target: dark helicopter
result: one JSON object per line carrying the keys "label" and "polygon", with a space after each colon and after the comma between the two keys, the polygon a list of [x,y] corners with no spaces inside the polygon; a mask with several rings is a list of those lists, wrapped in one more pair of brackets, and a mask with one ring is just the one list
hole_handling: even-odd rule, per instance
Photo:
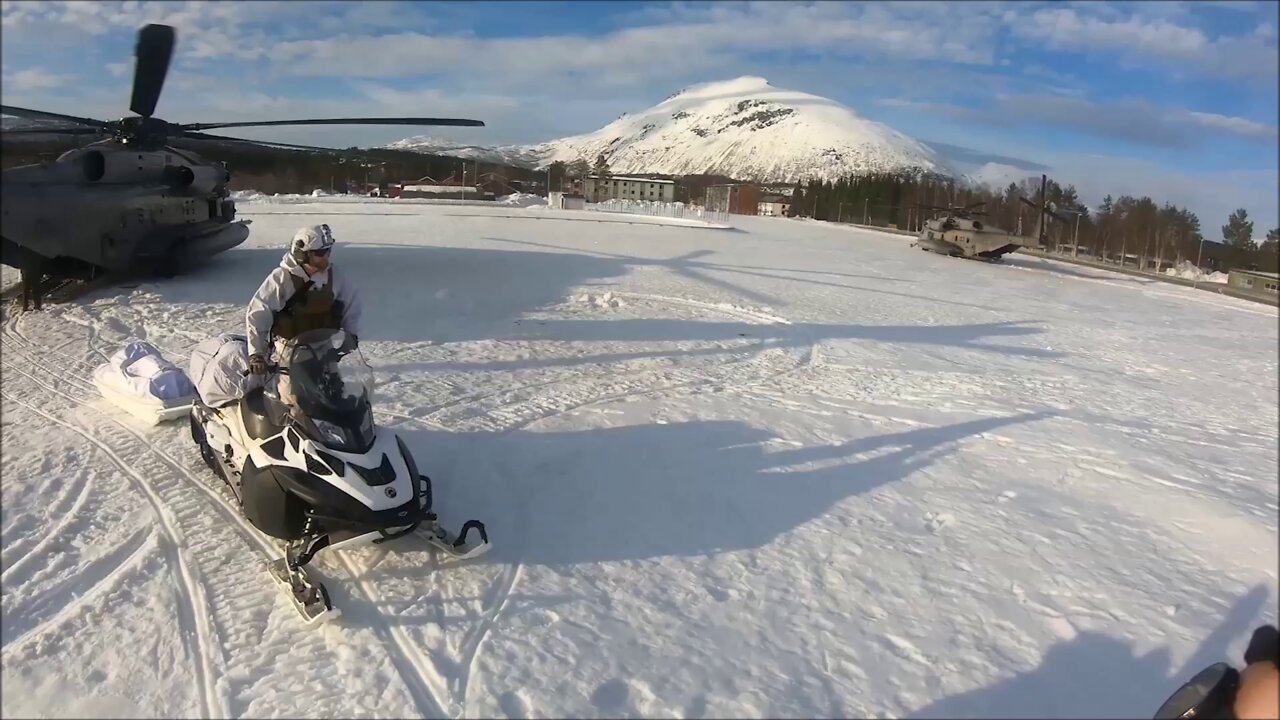
{"label": "dark helicopter", "polygon": [[[169,67],[175,43],[174,27],[152,24],[138,31],[130,110],[137,115],[112,122],[2,105],[0,114],[40,121],[33,126],[0,131],[4,138],[22,134],[108,136],[104,139],[66,152],[54,161],[5,169],[0,187],[0,263],[22,270],[24,311],[32,294],[39,310],[44,276],[62,280],[88,280],[142,276],[173,276],[243,242],[249,236],[248,220],[235,220],[236,210],[228,189],[231,174],[225,163],[205,161],[192,151],[168,146],[169,140],[182,138],[323,151],[335,149],[226,137],[201,131],[218,128],[300,125],[435,125],[484,127],[482,121],[451,118],[342,118],[241,122],[172,124],[153,116]],[[50,127],[49,121],[72,124]]]}
{"label": "dark helicopter", "polygon": [[985,200],[964,206],[950,207],[919,206],[923,209],[945,213],[942,217],[931,219],[924,223],[915,242],[921,249],[947,255],[990,260],[995,260],[1020,247],[1019,238],[1005,230],[983,222],[979,217],[986,213],[979,209],[985,204]]}
{"label": "dark helicopter", "polygon": [[[985,222],[980,218],[986,214],[982,208],[987,202],[979,201],[962,206],[939,207],[935,206],[916,206],[922,209],[942,213],[941,217],[928,220],[922,226],[915,243],[921,249],[951,256],[997,261],[1005,255],[1031,243],[1019,233],[1013,233]],[[1019,195],[1018,200],[1038,212],[1034,234],[1036,247],[1044,247],[1049,219],[1054,219],[1064,223],[1068,221],[1053,210],[1053,205],[1046,200],[1047,176],[1043,175],[1038,204]]]}

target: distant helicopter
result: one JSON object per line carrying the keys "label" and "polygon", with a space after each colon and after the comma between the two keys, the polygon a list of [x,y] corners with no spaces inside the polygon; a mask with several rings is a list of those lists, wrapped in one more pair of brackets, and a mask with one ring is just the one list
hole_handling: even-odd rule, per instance
{"label": "distant helicopter", "polygon": [[5,169],[0,188],[0,262],[22,270],[24,311],[32,294],[39,310],[45,274],[58,279],[88,280],[134,276],[173,276],[243,242],[249,235],[248,221],[235,219],[235,204],[226,188],[232,176],[225,163],[205,161],[193,152],[166,145],[171,137],[323,151],[335,149],[285,143],[252,141],[198,132],[215,128],[302,125],[395,125],[484,127],[482,121],[451,118],[345,118],[242,122],[172,124],[153,116],[168,70],[177,34],[172,26],[151,24],[138,31],[130,110],[137,115],[112,122],[2,105],[0,114],[40,121],[60,121],[74,126],[40,126],[0,131],[0,139],[23,134],[109,136],[105,139],[64,153],[54,161]]}
{"label": "distant helicopter", "polygon": [[942,217],[927,220],[921,228],[916,243],[921,249],[945,255],[990,260],[996,260],[1005,254],[1017,250],[1022,244],[1018,236],[1000,228],[985,223],[978,217],[986,214],[978,209],[986,202],[980,201],[964,206],[946,207],[924,206],[920,208],[945,213]]}
{"label": "distant helicopter", "polygon": [[[931,219],[923,224],[915,244],[923,250],[949,255],[993,261],[1028,244],[1023,236],[983,222],[979,217],[986,214],[980,208],[985,205],[985,200],[962,206],[941,207],[931,206],[917,206],[923,209],[945,213],[942,217]],[[1051,218],[1066,223],[1066,219],[1056,213],[1046,201],[1047,176],[1042,175],[1040,203],[1034,203],[1019,195],[1019,200],[1038,212],[1035,232],[1036,244],[1042,248],[1046,243],[1047,219]]]}

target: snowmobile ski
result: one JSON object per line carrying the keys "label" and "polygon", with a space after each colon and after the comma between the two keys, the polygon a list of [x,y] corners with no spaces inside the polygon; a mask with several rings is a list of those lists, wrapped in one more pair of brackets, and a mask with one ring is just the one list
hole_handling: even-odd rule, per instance
{"label": "snowmobile ski", "polygon": [[272,578],[284,589],[292,604],[299,613],[304,623],[308,625],[317,625],[336,618],[341,614],[341,610],[333,606],[323,584],[312,581],[304,567],[290,572],[286,558],[280,558],[268,564],[267,569]]}
{"label": "snowmobile ski", "polygon": [[[442,526],[438,521],[434,513],[430,513],[416,532],[432,546],[451,560],[464,560],[476,558],[488,552],[492,546],[488,538],[485,526],[479,520],[469,520],[463,525],[459,534],[455,535]],[[479,537],[478,541],[467,542],[468,537],[472,529],[477,531]]]}

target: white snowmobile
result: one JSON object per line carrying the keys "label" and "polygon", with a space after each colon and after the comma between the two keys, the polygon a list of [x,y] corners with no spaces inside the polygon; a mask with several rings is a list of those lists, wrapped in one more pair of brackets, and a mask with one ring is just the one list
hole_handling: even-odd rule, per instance
{"label": "white snowmobile", "polygon": [[[229,484],[249,522],[262,533],[285,542],[285,556],[267,565],[271,576],[286,589],[307,624],[337,616],[324,585],[309,578],[305,567],[320,550],[385,541],[414,533],[454,559],[474,558],[490,549],[486,529],[477,519],[466,522],[457,536],[441,527],[432,508],[431,479],[419,473],[410,451],[394,432],[374,425],[370,400],[373,384],[372,372],[348,332],[324,329],[302,333],[287,345],[283,365],[269,367],[269,371],[288,375],[295,402],[289,407],[259,386],[237,401],[211,408],[198,396],[191,409],[191,434],[208,466]],[[468,544],[466,539],[471,529],[478,530],[479,543]]]}

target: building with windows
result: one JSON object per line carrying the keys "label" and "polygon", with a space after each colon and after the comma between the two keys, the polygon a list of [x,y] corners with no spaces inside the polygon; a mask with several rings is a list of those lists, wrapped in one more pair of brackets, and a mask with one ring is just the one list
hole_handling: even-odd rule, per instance
{"label": "building with windows", "polygon": [[1228,285],[1234,288],[1261,293],[1267,293],[1271,295],[1277,295],[1280,288],[1280,274],[1263,272],[1253,270],[1231,269],[1228,276]]}
{"label": "building with windows", "polygon": [[626,176],[606,176],[588,175],[583,182],[583,194],[589,202],[596,203],[614,199],[662,202],[675,202],[675,181],[671,180]]}

